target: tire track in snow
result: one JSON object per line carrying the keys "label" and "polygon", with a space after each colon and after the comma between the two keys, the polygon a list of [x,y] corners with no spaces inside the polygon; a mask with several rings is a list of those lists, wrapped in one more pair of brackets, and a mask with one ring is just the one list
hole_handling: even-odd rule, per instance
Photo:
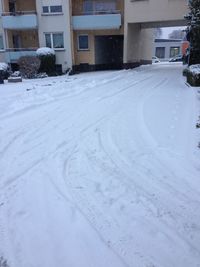
{"label": "tire track in snow", "polygon": [[[146,195],[146,201],[145,199],[141,199],[144,205],[144,207],[147,211],[150,207],[150,210],[148,210],[152,212],[153,215],[155,213],[154,208],[152,209],[150,205],[149,207],[151,200],[152,202],[151,196]],[[87,197],[86,196],[85,197],[83,192],[82,191],[79,195],[78,200],[74,200],[78,202],[78,203],[82,203],[84,202],[84,204],[82,204],[82,209],[84,206],[87,207],[90,205],[90,202],[85,202]],[[158,82],[157,85],[154,86],[153,89],[158,90],[156,89],[165,82],[167,82],[167,78],[163,80]],[[94,220],[95,217],[98,218],[102,218],[104,214],[100,214],[96,213],[94,218],[94,215],[93,215],[88,215],[92,217],[93,223],[95,223]],[[107,164],[108,166],[110,165],[109,161],[111,161],[113,164],[113,160],[109,157],[108,158]],[[141,188],[140,193],[140,194],[144,196],[144,192],[145,192],[144,188]],[[91,210],[94,214],[95,208],[93,207],[91,207],[90,211],[89,209],[89,214],[91,213]],[[128,182],[127,186],[131,187],[132,184],[133,189],[132,180],[129,181],[131,182]],[[139,108],[139,112],[143,111],[142,110],[142,104]],[[77,198],[78,193],[76,192],[74,194]],[[91,162],[91,158],[90,159],[89,157],[88,162]],[[141,136],[140,136],[138,140],[141,139]],[[151,150],[151,144],[149,149]],[[102,170],[104,166],[102,164]],[[101,230],[99,227],[99,231],[101,232]],[[126,254],[124,251],[122,254]],[[140,130],[140,134],[142,131],[143,130]],[[77,173],[76,175],[81,175]],[[73,188],[73,186],[69,186],[72,188]],[[144,144],[146,143],[143,140]],[[148,145],[150,144],[147,141]],[[107,221],[104,221],[105,225],[106,224],[105,222]],[[111,245],[112,247],[112,243],[111,241]],[[88,146],[87,149],[85,150],[88,150]],[[93,127],[92,125],[91,128]],[[115,165],[117,166],[116,163]],[[171,230],[173,230],[172,228]],[[138,185],[137,186],[138,188]],[[155,203],[154,204],[155,206]],[[181,239],[181,236],[180,237]]]}

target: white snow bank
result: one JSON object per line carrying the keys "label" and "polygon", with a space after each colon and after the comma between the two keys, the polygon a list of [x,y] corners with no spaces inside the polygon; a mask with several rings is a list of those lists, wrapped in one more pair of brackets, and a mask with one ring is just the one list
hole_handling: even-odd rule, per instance
{"label": "white snow bank", "polygon": [[0,70],[6,71],[8,68],[8,64],[4,63],[5,62],[0,62]]}
{"label": "white snow bank", "polygon": [[42,47],[38,49],[37,49],[36,53],[38,56],[51,55],[55,55],[55,51],[53,49],[46,47]]}
{"label": "white snow bank", "polygon": [[191,65],[189,68],[190,73],[191,73],[196,76],[199,75],[200,75],[200,64],[194,64],[196,65]]}

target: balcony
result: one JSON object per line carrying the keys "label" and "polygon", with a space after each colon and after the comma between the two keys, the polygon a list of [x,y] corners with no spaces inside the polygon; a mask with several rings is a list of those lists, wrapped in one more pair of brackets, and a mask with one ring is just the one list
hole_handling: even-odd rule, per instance
{"label": "balcony", "polygon": [[36,56],[36,52],[37,48],[13,48],[11,49],[6,49],[5,56],[8,63],[16,63],[19,59],[20,57],[25,56]]}
{"label": "balcony", "polygon": [[121,15],[119,11],[115,11],[111,12],[91,12],[91,14],[86,14],[73,16],[72,21],[74,31],[75,30],[99,30],[114,29],[118,29],[121,27],[122,23],[122,19]]}
{"label": "balcony", "polygon": [[34,11],[27,11],[23,12],[21,11],[19,12],[6,12],[2,14],[2,24],[4,29],[9,29],[16,30],[25,29],[23,30],[30,29],[35,29],[38,27],[37,16],[36,12]]}

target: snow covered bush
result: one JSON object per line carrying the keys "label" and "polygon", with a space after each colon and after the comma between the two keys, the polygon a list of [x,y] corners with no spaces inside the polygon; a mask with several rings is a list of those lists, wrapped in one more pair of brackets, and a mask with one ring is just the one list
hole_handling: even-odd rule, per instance
{"label": "snow covered bush", "polygon": [[20,71],[21,75],[25,78],[31,79],[36,77],[39,69],[40,67],[40,59],[38,57],[30,56],[22,56],[18,61]]}
{"label": "snow covered bush", "polygon": [[187,73],[187,81],[190,85],[195,86],[200,86],[200,64],[197,64],[189,66]]}
{"label": "snow covered bush", "polygon": [[40,69],[39,71],[41,72],[45,72],[49,75],[51,76],[56,75],[56,60],[55,51],[53,49],[46,47],[42,47],[37,50],[36,53],[41,62]]}
{"label": "snow covered bush", "polygon": [[9,76],[10,75],[9,68],[8,64],[3,62],[0,62],[0,71],[1,71],[3,75],[3,79],[7,79]]}

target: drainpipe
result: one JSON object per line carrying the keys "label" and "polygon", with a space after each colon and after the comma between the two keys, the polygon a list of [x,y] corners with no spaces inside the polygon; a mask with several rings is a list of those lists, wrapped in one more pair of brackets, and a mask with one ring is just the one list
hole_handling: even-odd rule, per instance
{"label": "drainpipe", "polygon": [[69,13],[70,27],[71,43],[71,50],[72,64],[72,68],[74,64],[75,66],[75,62],[74,47],[74,39],[73,30],[72,15],[73,15],[72,10],[73,6],[72,8],[72,1],[74,0],[69,0]]}

